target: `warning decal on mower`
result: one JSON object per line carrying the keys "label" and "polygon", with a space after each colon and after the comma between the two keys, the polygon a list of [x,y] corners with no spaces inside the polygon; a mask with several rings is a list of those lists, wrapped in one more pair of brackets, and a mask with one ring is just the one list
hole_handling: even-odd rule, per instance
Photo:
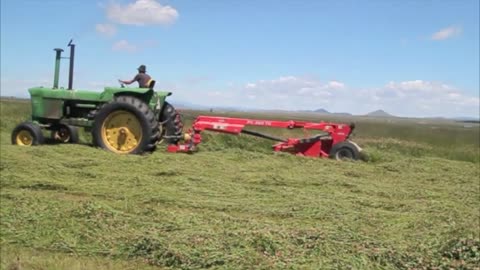
{"label": "warning decal on mower", "polygon": [[272,122],[270,121],[260,121],[254,120],[250,120],[245,124],[249,125],[253,125],[266,126],[271,126],[272,124]]}
{"label": "warning decal on mower", "polygon": [[214,124],[213,127],[214,129],[218,129],[222,130],[226,129],[227,125],[228,124]]}

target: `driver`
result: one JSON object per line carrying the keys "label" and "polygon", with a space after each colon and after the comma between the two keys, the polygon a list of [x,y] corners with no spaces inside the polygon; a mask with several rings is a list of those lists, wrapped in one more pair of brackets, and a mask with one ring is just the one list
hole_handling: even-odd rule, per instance
{"label": "driver", "polygon": [[138,70],[138,74],[131,80],[119,80],[120,83],[123,83],[128,85],[133,83],[133,82],[137,81],[139,85],[139,88],[148,88],[151,81],[152,80],[150,75],[146,74],[146,67],[145,65],[141,65],[136,69]]}

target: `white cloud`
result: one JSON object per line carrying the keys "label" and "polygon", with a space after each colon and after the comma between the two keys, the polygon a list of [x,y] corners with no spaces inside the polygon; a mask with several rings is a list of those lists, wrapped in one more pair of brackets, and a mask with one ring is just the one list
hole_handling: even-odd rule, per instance
{"label": "white cloud", "polygon": [[461,34],[462,32],[462,28],[458,26],[449,26],[451,27],[444,28],[433,34],[432,33],[431,39],[436,40],[443,40],[447,39],[452,38]]}
{"label": "white cloud", "polygon": [[165,25],[173,23],[177,19],[179,15],[177,10],[170,6],[164,6],[154,0],[136,0],[134,3],[123,5],[115,3],[108,5],[106,10],[107,16],[111,21],[119,24],[136,25],[140,26],[145,25]]}
{"label": "white cloud", "polygon": [[[402,81],[392,81],[374,88],[365,89],[348,86],[343,82],[334,80],[326,82],[310,78],[291,76],[285,76],[274,79],[248,82],[239,87],[234,85],[227,89],[220,92],[211,90],[208,95],[198,95],[200,90],[191,90],[178,84],[177,93],[185,92],[183,97],[193,103],[210,106],[214,104],[219,106],[246,107],[261,109],[300,110],[309,110],[322,108],[334,112],[347,112],[357,114],[365,114],[374,110],[381,109],[398,116],[417,117],[428,116],[432,117],[439,116],[478,116],[480,105],[479,97],[466,94],[453,86],[440,82],[420,80]],[[189,99],[188,91],[195,91],[196,95],[194,99]]]}
{"label": "white cloud", "polygon": [[[323,82],[312,78],[292,76],[283,76],[275,79],[265,80],[260,80],[253,82],[249,82],[240,87],[231,86],[231,99],[223,98],[217,102],[230,106],[253,107],[265,109],[278,109],[293,110],[305,107],[312,109],[322,107],[342,91],[346,89],[345,83],[335,80]],[[249,103],[239,102],[243,100],[248,100]]]}
{"label": "white cloud", "polygon": [[387,96],[397,96],[401,97],[410,96],[417,96],[415,97],[423,96],[427,97],[430,95],[434,95],[440,93],[445,93],[454,89],[446,84],[436,82],[432,82],[420,80],[412,80],[414,81],[392,82],[387,83],[379,92],[378,90],[376,94],[384,94]]}
{"label": "white cloud", "polygon": [[115,35],[117,31],[116,26],[112,24],[97,24],[95,27],[95,28],[98,33],[107,37],[111,37]]}
{"label": "white cloud", "polygon": [[341,89],[345,87],[345,84],[341,82],[335,81],[330,81],[326,86],[327,89]]}
{"label": "white cloud", "polygon": [[130,43],[126,40],[120,40],[113,44],[112,49],[115,51],[119,51],[134,52],[138,50],[138,48],[137,46]]}
{"label": "white cloud", "polygon": [[257,82],[252,83],[252,82],[245,84],[245,89],[252,91],[256,91],[261,90],[266,91],[273,94],[284,93],[289,93],[293,88],[297,94],[308,95],[314,95],[314,93],[336,90],[337,89],[341,89],[345,87],[344,83],[336,81],[330,81],[326,83],[322,83],[318,81],[311,79],[299,77],[291,76],[285,76],[277,79],[269,80],[260,80]]}
{"label": "white cloud", "polygon": [[[362,90],[362,100],[373,108],[373,106],[389,111],[390,113],[407,116],[450,116],[454,113],[473,116],[478,116],[480,105],[480,99],[474,96],[470,96],[463,93],[457,88],[444,83],[419,80],[412,80],[414,81],[390,82],[384,86],[377,89]],[[371,99],[367,98],[370,96],[374,97]]]}

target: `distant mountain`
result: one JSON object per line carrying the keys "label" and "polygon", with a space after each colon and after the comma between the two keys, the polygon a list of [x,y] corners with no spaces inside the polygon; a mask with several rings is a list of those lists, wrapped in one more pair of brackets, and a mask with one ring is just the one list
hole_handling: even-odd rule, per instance
{"label": "distant mountain", "polygon": [[375,117],[394,117],[394,116],[382,110],[377,110],[372,112],[371,112],[367,114],[366,115],[366,116]]}
{"label": "distant mountain", "polygon": [[314,111],[314,112],[324,114],[330,114],[330,112],[322,108],[319,109],[315,110]]}

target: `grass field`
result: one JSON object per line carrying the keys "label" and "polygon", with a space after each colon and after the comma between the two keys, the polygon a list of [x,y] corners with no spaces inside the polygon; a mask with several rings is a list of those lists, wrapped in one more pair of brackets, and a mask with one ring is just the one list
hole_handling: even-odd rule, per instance
{"label": "grass field", "polygon": [[[10,133],[15,125],[28,118],[30,109],[28,103],[2,99],[0,129],[0,219],[1,269],[59,269],[370,269],[480,269],[480,155],[479,126],[445,121],[426,121],[399,119],[344,118],[327,120],[355,121],[357,125],[355,140],[369,155],[369,161],[350,162],[305,158],[270,152],[271,142],[249,137],[206,134],[199,152],[192,155],[166,153],[163,145],[154,153],[142,156],[119,156],[89,146],[89,134],[82,134],[82,145],[47,145],[29,148],[10,145]],[[231,115],[265,118],[320,120],[318,114],[273,114],[225,113]],[[187,124],[200,112],[186,110],[183,114]],[[287,135],[286,130],[274,130],[274,135]]]}

